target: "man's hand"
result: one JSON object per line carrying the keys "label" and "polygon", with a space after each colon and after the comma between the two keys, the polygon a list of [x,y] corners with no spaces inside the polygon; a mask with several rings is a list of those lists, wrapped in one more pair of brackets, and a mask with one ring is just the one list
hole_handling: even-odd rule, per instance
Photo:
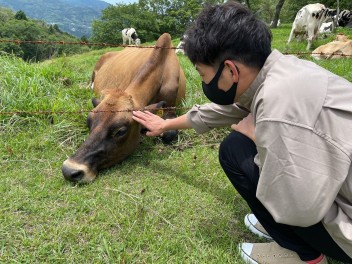
{"label": "man's hand", "polygon": [[232,126],[230,127],[234,130],[239,132],[248,137],[255,142],[255,126],[253,117],[251,113],[246,117],[244,118],[237,124],[230,125]]}
{"label": "man's hand", "polygon": [[133,115],[132,118],[139,123],[145,127],[149,130],[146,134],[148,136],[158,136],[165,132],[164,129],[166,120],[165,120],[158,116],[148,111],[133,111]]}

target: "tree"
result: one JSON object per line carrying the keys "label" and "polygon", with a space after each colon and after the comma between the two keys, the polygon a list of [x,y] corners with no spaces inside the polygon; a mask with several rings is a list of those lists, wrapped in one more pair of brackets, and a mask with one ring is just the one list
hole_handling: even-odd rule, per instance
{"label": "tree", "polygon": [[275,12],[275,4],[277,0],[269,0],[265,1],[252,1],[251,7],[252,5],[252,11],[259,17],[266,22],[269,23],[273,20]]}
{"label": "tree", "polygon": [[135,4],[126,5],[119,4],[115,6],[110,6],[102,11],[102,16],[100,20],[93,21],[92,28],[92,42],[102,42],[111,44],[115,44],[122,43],[121,31],[125,28],[129,28],[132,27],[137,29],[137,33],[142,42],[149,41],[154,38],[154,33],[157,28],[155,15],[151,14],[148,10],[142,11],[139,5]]}
{"label": "tree", "polygon": [[280,13],[285,1],[286,0],[279,0],[278,4],[276,5],[275,14],[272,25],[271,26],[271,27],[276,28],[280,17]]}
{"label": "tree", "polygon": [[246,5],[250,10],[251,8],[249,0],[245,0]]}
{"label": "tree", "polygon": [[15,19],[20,20],[28,20],[26,16],[25,12],[24,12],[20,10],[21,11],[18,11],[15,15]]}
{"label": "tree", "polygon": [[13,18],[13,11],[10,9],[2,7],[0,7],[0,21],[1,23],[5,23],[9,20]]}
{"label": "tree", "polygon": [[138,35],[142,42],[148,42],[155,41],[164,32],[170,33],[171,37],[180,37],[186,29],[195,19],[202,8],[207,4],[224,3],[226,0],[140,0],[135,4],[110,6],[102,11],[102,18],[93,22],[93,30],[92,39],[94,42],[117,43],[122,43],[121,30],[125,28],[132,27],[136,29]]}
{"label": "tree", "polygon": [[[0,38],[11,40],[19,40],[19,43],[14,43],[10,42],[0,43],[0,51],[7,53],[13,54],[27,61],[42,61],[55,55],[59,56],[63,54],[74,54],[83,51],[87,51],[88,47],[82,47],[75,45],[57,45],[56,47],[51,44],[33,44],[20,41],[35,41],[42,40],[53,41],[76,42],[78,41],[78,39],[66,33],[58,32],[56,27],[47,25],[44,21],[38,20],[24,19],[25,14],[18,11],[15,15],[13,12],[9,13],[6,10],[5,14],[11,16],[0,23]],[[0,9],[0,14],[3,14],[2,9]]]}

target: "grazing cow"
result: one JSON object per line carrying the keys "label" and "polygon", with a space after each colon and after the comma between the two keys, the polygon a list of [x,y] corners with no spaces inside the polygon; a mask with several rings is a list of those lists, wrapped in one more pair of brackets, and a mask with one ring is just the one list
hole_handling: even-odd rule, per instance
{"label": "grazing cow", "polygon": [[347,25],[348,23],[352,21],[352,11],[346,10],[344,10],[340,12],[338,18],[338,25],[342,27],[348,26]]}
{"label": "grazing cow", "polygon": [[133,28],[126,28],[121,31],[122,35],[123,43],[124,46],[128,40],[128,45],[134,44],[138,37],[136,30]]}
{"label": "grazing cow", "polygon": [[322,24],[319,29],[319,33],[331,33],[333,30],[333,22],[328,22],[326,23],[322,23]]}
{"label": "grazing cow", "polygon": [[297,36],[307,35],[308,44],[307,47],[307,51],[311,48],[313,40],[317,38],[321,25],[325,20],[329,18],[333,18],[336,14],[336,10],[327,8],[323,4],[318,3],[314,4],[309,4],[303,7],[298,11],[292,26],[292,29],[288,40],[288,44]]}
{"label": "grazing cow", "polygon": [[182,35],[184,36],[181,36],[180,41],[177,46],[175,50],[175,53],[178,54],[184,54],[184,41],[186,37],[186,35]]}
{"label": "grazing cow", "polygon": [[346,58],[352,56],[352,40],[348,40],[348,39],[345,35],[341,34],[339,34],[334,41],[328,43],[320,46],[312,52],[312,57],[316,59],[327,59]]}
{"label": "grazing cow", "polygon": [[351,28],[352,30],[352,21],[351,21],[345,26],[347,28]]}
{"label": "grazing cow", "polygon": [[[148,109],[153,110],[163,107],[170,108],[162,112],[162,118],[167,119],[176,117],[176,112],[172,107],[178,104],[185,97],[185,77],[177,57],[172,49],[171,36],[167,33],[163,33],[156,42],[156,48],[143,49],[128,47],[121,51],[105,53],[97,62],[92,75],[92,80],[94,91],[101,98],[92,100],[94,108],[88,115],[87,123],[90,133],[87,139],[71,157],[63,162],[62,171],[65,179],[73,182],[86,183],[94,180],[99,170],[115,165],[131,154],[138,147],[142,126],[132,119],[132,110],[141,109]],[[177,135],[177,131],[167,131],[161,138],[166,141],[170,141]]]}
{"label": "grazing cow", "polygon": [[135,45],[138,46],[142,45],[141,44],[141,41],[138,37],[135,41]]}
{"label": "grazing cow", "polygon": [[[277,27],[279,27],[281,24],[280,18],[277,23]],[[272,26],[274,21],[271,21],[270,26]]]}

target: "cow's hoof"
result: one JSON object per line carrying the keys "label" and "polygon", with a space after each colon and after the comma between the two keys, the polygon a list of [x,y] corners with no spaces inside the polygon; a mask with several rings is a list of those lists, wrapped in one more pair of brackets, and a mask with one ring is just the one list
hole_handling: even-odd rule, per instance
{"label": "cow's hoof", "polygon": [[162,138],[162,142],[165,144],[169,144],[177,138],[178,132],[177,130],[169,130],[171,131],[167,131],[163,133]]}

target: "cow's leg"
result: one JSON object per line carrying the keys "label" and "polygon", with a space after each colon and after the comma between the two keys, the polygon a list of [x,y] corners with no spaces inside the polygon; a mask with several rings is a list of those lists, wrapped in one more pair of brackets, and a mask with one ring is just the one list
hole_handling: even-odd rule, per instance
{"label": "cow's leg", "polygon": [[[146,106],[144,109],[149,111],[159,116],[164,119],[171,119],[176,117],[176,113],[175,109],[164,109],[167,108],[167,102],[165,101],[160,101],[160,102]],[[161,136],[163,143],[167,144],[172,142],[177,136],[178,134],[178,130],[170,130],[165,132],[161,135]],[[145,133],[147,131],[145,128],[141,128],[141,133]]]}
{"label": "cow's leg", "polygon": [[[164,104],[159,107],[165,108],[167,108],[162,111],[159,111],[159,115],[161,115],[163,119],[172,119],[177,117],[176,113],[176,109],[171,106],[175,106],[175,98],[177,97],[177,93],[172,91],[168,91],[168,96],[162,96],[159,98],[164,98],[165,100]],[[164,132],[162,136],[162,141],[167,144],[170,143],[177,138],[178,132],[178,130],[170,130],[165,132]]]}
{"label": "cow's leg", "polygon": [[[162,138],[163,143],[168,144],[177,139],[178,134],[178,130],[170,130],[163,133]],[[172,119],[177,117],[176,112],[176,110],[172,108],[173,109],[169,108],[171,109],[167,109],[163,110],[162,115],[163,119]],[[167,107],[165,102],[165,104],[164,108]]]}
{"label": "cow's leg", "polygon": [[293,27],[290,34],[287,44],[288,45],[292,40],[294,33],[294,27]]}
{"label": "cow's leg", "polygon": [[[166,105],[166,102],[164,101],[160,101],[160,102],[146,106],[142,109],[145,110],[146,110],[161,117],[163,117],[163,109]],[[143,126],[141,126],[141,134],[144,134],[149,130]]]}
{"label": "cow's leg", "polygon": [[307,39],[308,43],[306,49],[306,50],[310,50],[312,45],[312,38],[309,38]]}
{"label": "cow's leg", "polygon": [[[165,144],[169,144],[173,141],[177,139],[178,134],[178,130],[170,130],[163,133],[162,138],[163,143]],[[166,117],[165,119],[167,119]]]}
{"label": "cow's leg", "polygon": [[308,28],[308,33],[307,31],[308,35],[307,40],[308,41],[307,48],[305,49],[310,50],[311,48],[314,37],[314,28]]}

